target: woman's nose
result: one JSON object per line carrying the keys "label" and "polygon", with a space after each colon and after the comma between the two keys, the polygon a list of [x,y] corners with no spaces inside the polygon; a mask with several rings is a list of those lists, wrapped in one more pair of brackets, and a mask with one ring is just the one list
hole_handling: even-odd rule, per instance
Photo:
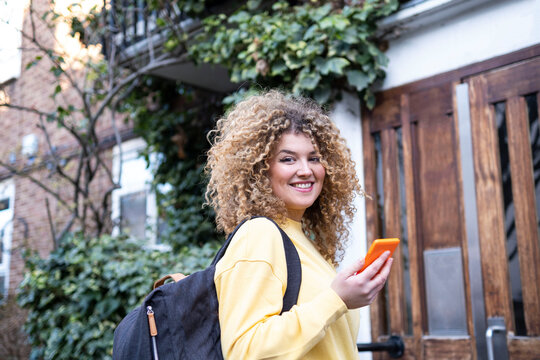
{"label": "woman's nose", "polygon": [[308,162],[306,161],[303,161],[299,162],[299,167],[297,170],[297,175],[300,176],[304,177],[309,176],[312,174],[312,170]]}

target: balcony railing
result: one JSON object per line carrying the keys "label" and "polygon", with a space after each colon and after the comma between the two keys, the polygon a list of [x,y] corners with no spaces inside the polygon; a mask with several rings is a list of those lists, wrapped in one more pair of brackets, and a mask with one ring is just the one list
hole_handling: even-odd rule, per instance
{"label": "balcony railing", "polygon": [[190,25],[193,24],[193,20],[181,12],[176,5],[165,1],[164,8],[157,10],[150,10],[148,6],[148,2],[144,0],[104,0],[104,8],[106,21],[109,28],[110,37],[103,39],[104,48],[105,55],[108,56],[112,45],[116,47],[117,51],[124,51],[132,46],[150,39],[155,39],[153,46],[159,46],[164,33],[171,31],[170,27],[162,26],[158,26],[159,19],[165,20],[164,23],[174,24],[184,31],[189,30]]}

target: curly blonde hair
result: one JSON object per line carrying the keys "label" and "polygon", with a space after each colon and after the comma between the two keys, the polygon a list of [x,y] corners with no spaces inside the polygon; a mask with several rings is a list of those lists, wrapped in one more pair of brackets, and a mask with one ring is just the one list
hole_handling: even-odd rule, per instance
{"label": "curly blonde hair", "polygon": [[356,193],[363,194],[355,172],[355,167],[349,150],[335,125],[319,106],[311,100],[299,97],[288,96],[278,91],[273,90],[264,94],[252,96],[241,102],[227,115],[217,121],[216,129],[209,134],[212,145],[208,153],[206,172],[209,178],[206,194],[206,204],[212,206],[216,213],[217,228],[228,234],[244,219],[257,215],[266,216],[282,222],[286,219],[287,212],[284,202],[273,193],[269,177],[269,160],[282,135],[286,133],[302,133],[308,136],[321,156],[321,162],[325,169],[326,173],[321,194],[312,206],[306,210],[302,219],[303,229],[307,236],[312,239],[320,252],[327,260],[335,264],[337,257],[341,257],[344,243],[348,236],[348,226],[355,212],[353,200]]}

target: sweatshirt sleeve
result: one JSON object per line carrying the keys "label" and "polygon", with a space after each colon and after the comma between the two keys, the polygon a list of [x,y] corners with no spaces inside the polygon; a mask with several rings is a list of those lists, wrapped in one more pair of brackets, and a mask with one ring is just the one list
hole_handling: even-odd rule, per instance
{"label": "sweatshirt sleeve", "polygon": [[347,311],[346,305],[330,287],[308,302],[293,306],[291,310],[280,315],[283,295],[286,288],[286,262],[281,237],[277,228],[267,220],[259,220],[252,224],[246,223],[245,230],[236,234],[227,252],[225,261],[216,273],[215,283],[219,302],[219,313],[223,354],[226,359],[239,359],[243,358],[256,359],[278,358],[283,359],[297,359],[301,357],[320,341],[325,334],[326,328]]}

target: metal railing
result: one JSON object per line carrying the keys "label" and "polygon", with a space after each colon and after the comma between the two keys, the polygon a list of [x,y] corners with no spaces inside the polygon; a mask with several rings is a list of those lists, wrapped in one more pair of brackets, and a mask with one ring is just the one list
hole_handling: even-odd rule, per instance
{"label": "metal railing", "polygon": [[149,9],[147,0],[104,0],[104,4],[103,9],[107,26],[109,27],[111,36],[103,39],[103,51],[107,57],[110,46],[112,41],[119,50],[123,50],[154,35],[163,32],[167,28],[159,27],[157,23],[159,18],[166,19],[165,23],[177,24],[181,23],[189,18],[179,10],[177,6],[166,1],[162,9]]}

